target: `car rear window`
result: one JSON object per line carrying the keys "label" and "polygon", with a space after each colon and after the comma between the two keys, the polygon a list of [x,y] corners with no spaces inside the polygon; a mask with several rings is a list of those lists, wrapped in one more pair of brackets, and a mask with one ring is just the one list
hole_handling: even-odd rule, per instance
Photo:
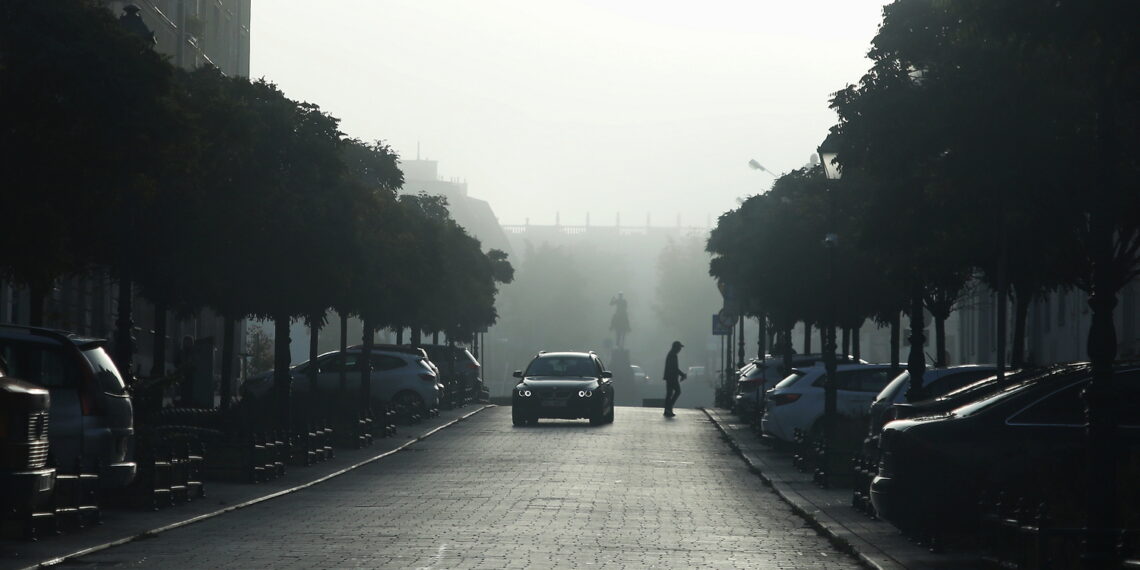
{"label": "car rear window", "polygon": [[793,384],[800,378],[806,375],[804,371],[795,370],[778,383],[776,384],[775,389],[789,388]]}
{"label": "car rear window", "polygon": [[102,391],[109,394],[122,395],[126,393],[126,386],[117,368],[102,346],[81,351],[90,364],[99,387]]}

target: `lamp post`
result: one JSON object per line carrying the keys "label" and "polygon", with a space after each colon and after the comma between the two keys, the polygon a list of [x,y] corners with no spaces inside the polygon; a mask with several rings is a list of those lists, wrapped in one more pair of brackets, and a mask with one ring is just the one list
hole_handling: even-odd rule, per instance
{"label": "lamp post", "polygon": [[835,232],[836,223],[834,191],[832,187],[835,181],[841,179],[841,167],[835,162],[837,155],[834,134],[830,134],[817,149],[823,172],[827,181],[826,191],[829,203],[829,215],[828,220],[829,230],[824,239],[824,244],[827,251],[827,297],[825,337],[823,341],[822,353],[826,371],[824,419],[824,434],[822,464],[817,471],[817,480],[820,485],[827,487],[834,456],[832,448],[836,440],[837,390],[836,330],[835,249],[838,242],[838,236]]}

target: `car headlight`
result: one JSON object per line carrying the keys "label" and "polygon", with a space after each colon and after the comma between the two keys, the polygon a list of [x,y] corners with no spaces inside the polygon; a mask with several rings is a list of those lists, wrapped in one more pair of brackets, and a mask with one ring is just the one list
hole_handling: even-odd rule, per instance
{"label": "car headlight", "polygon": [[587,398],[592,396],[593,392],[589,390],[578,391],[578,396],[580,397]]}
{"label": "car headlight", "polygon": [[532,393],[529,389],[521,389],[517,392],[520,397],[529,397],[533,394]]}

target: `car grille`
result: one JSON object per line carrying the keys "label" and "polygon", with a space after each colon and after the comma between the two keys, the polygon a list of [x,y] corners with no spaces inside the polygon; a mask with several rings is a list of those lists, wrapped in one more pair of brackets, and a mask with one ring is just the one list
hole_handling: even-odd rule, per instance
{"label": "car grille", "polygon": [[47,411],[28,415],[27,420],[14,426],[14,430],[9,441],[13,444],[9,448],[8,454],[4,458],[3,463],[7,468],[16,469],[37,469],[42,468],[46,465],[49,450],[48,431],[48,416]]}
{"label": "car grille", "polygon": [[545,399],[565,399],[570,398],[575,391],[569,388],[544,388],[536,390],[536,396]]}

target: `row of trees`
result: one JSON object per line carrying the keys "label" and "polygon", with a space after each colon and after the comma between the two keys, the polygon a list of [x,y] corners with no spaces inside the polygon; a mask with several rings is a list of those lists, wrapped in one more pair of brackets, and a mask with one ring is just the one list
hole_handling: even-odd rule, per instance
{"label": "row of trees", "polygon": [[420,331],[440,332],[460,341],[495,322],[497,284],[511,281],[512,270],[503,251],[482,252],[480,243],[450,218],[444,198],[396,195],[403,182],[396,153],[382,142],[368,143],[343,135],[336,119],[312,104],[290,100],[270,82],[225,76],[209,66],[190,72],[174,69],[139,36],[128,33],[105,8],[80,0],[49,2],[15,0],[0,8],[0,108],[4,114],[0,152],[8,178],[4,202],[9,215],[6,230],[0,233],[0,275],[26,285],[32,294],[32,324],[42,319],[43,300],[56,278],[106,267],[119,278],[120,310],[128,309],[133,283],[163,316],[168,309],[188,313],[210,306],[227,320],[223,351],[223,400],[228,402],[235,321],[250,316],[275,319],[278,387],[288,394],[289,324],[293,318],[306,318],[316,335],[330,307],[342,315],[357,315],[365,324],[365,344],[379,327],[411,328],[416,342]]}
{"label": "row of trees", "polygon": [[[869,53],[874,65],[858,83],[838,91],[830,103],[840,117],[826,143],[834,146],[844,175],[829,188],[818,166],[782,175],[768,194],[752,197],[721,218],[707,245],[715,257],[709,273],[744,292],[747,313],[767,317],[782,331],[798,321],[820,324],[828,295],[825,234],[836,231],[837,326],[855,329],[866,317],[892,323],[901,311],[930,310],[938,326],[938,359],[944,357],[942,323],[970,279],[976,276],[998,294],[998,338],[1005,342],[1005,300],[1016,299],[1011,364],[1024,365],[1024,329],[1031,301],[1058,288],[1076,287],[1092,292],[1096,277],[1109,319],[1116,294],[1140,269],[1140,163],[1135,159],[1140,112],[1140,48],[1133,20],[1140,8],[1130,2],[1017,2],[898,0],[884,8],[884,18]],[[1004,365],[1004,344],[998,350],[999,365]]]}

